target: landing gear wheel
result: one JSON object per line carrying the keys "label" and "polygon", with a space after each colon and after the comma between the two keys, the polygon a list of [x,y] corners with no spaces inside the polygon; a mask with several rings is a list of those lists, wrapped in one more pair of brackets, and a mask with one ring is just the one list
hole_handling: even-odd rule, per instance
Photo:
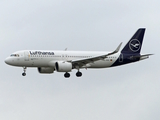
{"label": "landing gear wheel", "polygon": [[22,76],[26,76],[26,73],[22,73]]}
{"label": "landing gear wheel", "polygon": [[64,75],[65,78],[69,78],[70,76],[70,75],[67,71]]}
{"label": "landing gear wheel", "polygon": [[23,68],[24,73],[23,71],[22,76],[26,76],[26,69],[28,68],[24,67]]}
{"label": "landing gear wheel", "polygon": [[82,73],[78,71],[76,74],[77,77],[81,77],[82,75]]}

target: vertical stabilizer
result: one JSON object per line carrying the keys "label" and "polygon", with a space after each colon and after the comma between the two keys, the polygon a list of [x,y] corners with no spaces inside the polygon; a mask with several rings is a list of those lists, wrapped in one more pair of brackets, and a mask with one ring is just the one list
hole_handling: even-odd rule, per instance
{"label": "vertical stabilizer", "polygon": [[144,34],[145,32],[145,28],[141,28],[137,30],[137,31],[125,46],[122,50],[121,52],[124,53],[132,54],[136,53],[140,53],[143,41]]}

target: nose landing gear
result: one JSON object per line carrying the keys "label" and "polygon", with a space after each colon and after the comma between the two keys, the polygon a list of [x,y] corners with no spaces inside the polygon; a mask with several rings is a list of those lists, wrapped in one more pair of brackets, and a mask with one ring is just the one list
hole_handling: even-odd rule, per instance
{"label": "nose landing gear", "polygon": [[22,76],[26,76],[26,73],[22,73]]}
{"label": "nose landing gear", "polygon": [[23,71],[22,76],[26,76],[26,69],[28,68],[24,67],[23,68],[24,73]]}

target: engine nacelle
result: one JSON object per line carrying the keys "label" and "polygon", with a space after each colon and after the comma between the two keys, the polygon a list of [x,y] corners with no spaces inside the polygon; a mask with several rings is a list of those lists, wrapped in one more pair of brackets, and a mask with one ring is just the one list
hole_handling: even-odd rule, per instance
{"label": "engine nacelle", "polygon": [[72,63],[61,61],[57,62],[56,61],[55,66],[57,71],[60,72],[70,72],[72,69]]}
{"label": "engine nacelle", "polygon": [[47,73],[45,74],[53,73],[55,69],[52,67],[39,67],[38,69],[39,73]]}

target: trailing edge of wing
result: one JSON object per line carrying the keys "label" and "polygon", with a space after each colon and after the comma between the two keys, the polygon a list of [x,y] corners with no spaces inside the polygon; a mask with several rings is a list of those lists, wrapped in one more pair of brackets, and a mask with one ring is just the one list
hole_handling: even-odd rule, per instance
{"label": "trailing edge of wing", "polygon": [[74,67],[76,66],[81,67],[89,63],[94,63],[96,61],[105,59],[106,57],[114,54],[118,52],[122,44],[122,41],[120,44],[116,49],[116,50],[110,53],[102,55],[96,56],[89,58],[75,60],[71,61]]}

